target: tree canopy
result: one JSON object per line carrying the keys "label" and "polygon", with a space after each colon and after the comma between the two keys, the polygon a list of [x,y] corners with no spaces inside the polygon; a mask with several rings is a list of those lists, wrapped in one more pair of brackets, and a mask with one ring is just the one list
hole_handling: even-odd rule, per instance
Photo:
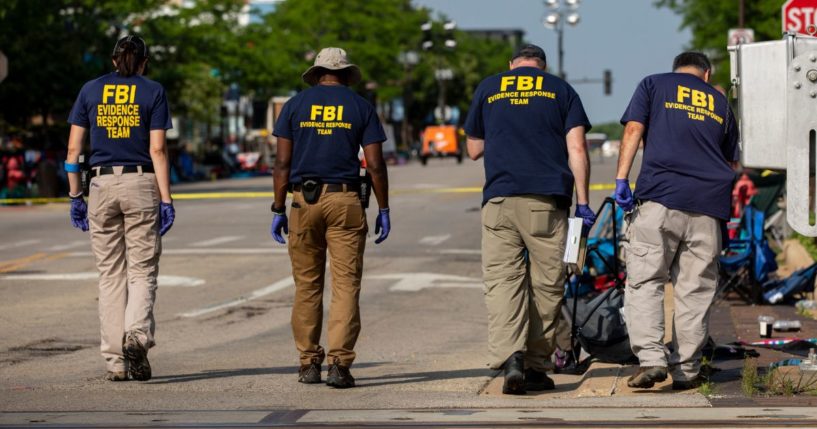
{"label": "tree canopy", "polygon": [[417,110],[410,113],[415,121],[436,105],[437,88],[433,69],[446,66],[454,71],[454,79],[446,85],[449,102],[466,110],[473,89],[481,79],[506,67],[511,47],[504,43],[476,38],[464,32],[457,32],[458,48],[450,52],[420,53],[420,62],[409,69],[397,60],[402,52],[420,50],[420,24],[430,19],[430,10],[414,7],[410,0],[291,0],[280,2],[270,14],[253,13],[249,23],[241,19],[246,3],[242,0],[198,0],[191,2],[168,2],[164,0],[4,0],[0,5],[0,49],[9,57],[10,75],[0,86],[0,131],[32,130],[32,117],[52,118],[55,125],[62,126],[82,83],[111,70],[110,53],[117,38],[126,33],[137,33],[144,37],[150,48],[149,77],[162,83],[167,90],[174,113],[206,122],[217,117],[221,101],[229,85],[238,85],[242,92],[262,101],[270,96],[289,94],[305,87],[300,77],[322,47],[342,46],[363,70],[364,80],[358,91],[377,91],[378,100],[387,101],[410,92]]}
{"label": "tree canopy", "polygon": [[[691,30],[693,36],[690,48],[705,52],[712,60],[715,71],[713,82],[728,88],[730,81],[730,71],[729,58],[727,50],[727,35],[729,29],[738,27],[739,19],[739,12],[738,1],[684,0],[656,0],[656,6],[669,8],[682,16],[682,28],[687,28]],[[754,29],[756,41],[773,40],[780,39],[782,35],[780,23],[782,0],[746,0],[744,14],[745,20],[744,27]]]}

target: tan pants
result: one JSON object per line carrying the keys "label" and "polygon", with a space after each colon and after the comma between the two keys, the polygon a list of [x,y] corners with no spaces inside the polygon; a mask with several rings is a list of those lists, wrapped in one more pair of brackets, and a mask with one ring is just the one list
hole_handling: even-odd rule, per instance
{"label": "tan pants", "polygon": [[[489,336],[490,368],[499,369],[510,355],[518,351],[525,352],[525,366],[542,371],[550,367],[547,363],[555,348],[555,339],[558,323],[561,318],[560,308],[564,292],[565,270],[562,262],[567,230],[567,210],[557,208],[554,198],[541,196],[494,197],[482,208],[482,257],[485,297],[489,318]],[[529,257],[526,261],[524,252],[527,248]]]}
{"label": "tan pants", "polygon": [[155,325],[153,311],[157,285],[158,265],[162,242],[158,233],[158,210],[160,199],[158,186],[153,173],[135,173],[121,174],[121,169],[117,169],[117,174],[98,176],[91,180],[88,211],[92,249],[100,276],[99,283],[99,313],[101,329],[101,352],[109,371],[124,371],[123,340],[125,332],[133,331],[141,342],[147,347],[153,346]]}
{"label": "tan pants", "polygon": [[332,292],[328,324],[328,362],[350,367],[355,359],[354,347],[361,329],[359,299],[366,236],[368,229],[363,208],[356,192],[323,192],[318,202],[311,205],[305,202],[300,192],[294,192],[289,223],[289,251],[296,288],[291,321],[294,339],[299,352],[301,365],[312,362],[323,363],[325,352],[320,343],[323,315],[323,297],[327,249],[330,256],[330,268],[332,275]]}
{"label": "tan pants", "polygon": [[629,240],[626,256],[628,279],[625,296],[625,312],[632,349],[639,359],[641,366],[667,366],[668,359],[664,343],[664,286],[670,280],[674,286],[673,349],[669,362],[674,380],[688,380],[698,375],[700,368],[701,349],[707,340],[709,311],[718,283],[718,258],[721,248],[721,237],[719,221],[709,216],[670,209],[654,202],[646,202],[634,210],[627,233]]}

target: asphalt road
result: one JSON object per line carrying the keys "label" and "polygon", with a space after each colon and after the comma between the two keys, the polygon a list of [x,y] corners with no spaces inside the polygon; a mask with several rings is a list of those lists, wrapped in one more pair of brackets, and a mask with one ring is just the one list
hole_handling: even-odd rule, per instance
{"label": "asphalt road", "polygon": [[[154,377],[148,382],[113,383],[102,381],[104,365],[99,353],[96,276],[87,235],[70,227],[67,204],[0,208],[0,397],[0,424],[36,422],[49,423],[158,424],[162,422],[219,422],[246,423],[285,421],[291,410],[332,410],[471,409],[537,407],[592,407],[709,406],[700,394],[671,399],[661,394],[599,399],[558,397],[533,403],[531,397],[505,397],[482,392],[496,373],[486,368],[487,323],[481,288],[480,247],[480,188],[483,182],[482,162],[466,161],[460,166],[452,159],[391,167],[393,233],[386,242],[375,246],[372,231],[367,246],[361,303],[363,328],[357,347],[358,359],[353,368],[359,388],[344,391],[296,383],[298,360],[289,325],[293,289],[285,246],[278,245],[269,237],[269,198],[178,199],[176,224],[163,241],[156,317],[157,321],[156,346],[150,354]],[[173,190],[178,193],[271,191],[271,177],[180,185]],[[593,185],[610,184],[614,178],[614,160],[594,158]],[[611,189],[592,191],[592,207],[598,207]],[[368,211],[372,230],[376,206]],[[343,414],[345,421],[354,421],[353,414]],[[400,422],[401,416],[382,417]]]}

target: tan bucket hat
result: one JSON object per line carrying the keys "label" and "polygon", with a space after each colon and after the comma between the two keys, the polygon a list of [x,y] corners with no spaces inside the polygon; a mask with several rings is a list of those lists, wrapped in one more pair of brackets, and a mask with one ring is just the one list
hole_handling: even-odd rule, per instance
{"label": "tan bucket hat", "polygon": [[321,69],[328,70],[343,70],[348,69],[349,74],[348,79],[348,85],[353,86],[360,82],[361,78],[361,72],[358,66],[349,62],[346,51],[340,48],[332,47],[321,49],[316,57],[314,63],[302,76],[303,81],[311,86],[317,85],[318,81],[319,73]]}

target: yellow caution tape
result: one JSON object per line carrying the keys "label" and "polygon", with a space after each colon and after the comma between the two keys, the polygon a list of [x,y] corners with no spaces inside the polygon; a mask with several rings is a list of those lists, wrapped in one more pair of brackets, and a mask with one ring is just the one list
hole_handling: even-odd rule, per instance
{"label": "yellow caution tape", "polygon": [[[222,199],[247,199],[274,198],[274,192],[203,192],[201,193],[176,193],[171,195],[174,200],[199,200]],[[430,194],[467,193],[482,193],[483,187],[453,187],[451,188],[430,188],[408,189],[400,189],[392,190],[392,194],[396,195],[405,194]],[[70,201],[68,197],[46,198],[32,197],[34,198],[12,198],[0,199],[0,204],[32,204],[65,203]],[[588,187],[590,191],[606,191],[615,189],[615,183],[605,183],[603,184],[592,184]]]}

